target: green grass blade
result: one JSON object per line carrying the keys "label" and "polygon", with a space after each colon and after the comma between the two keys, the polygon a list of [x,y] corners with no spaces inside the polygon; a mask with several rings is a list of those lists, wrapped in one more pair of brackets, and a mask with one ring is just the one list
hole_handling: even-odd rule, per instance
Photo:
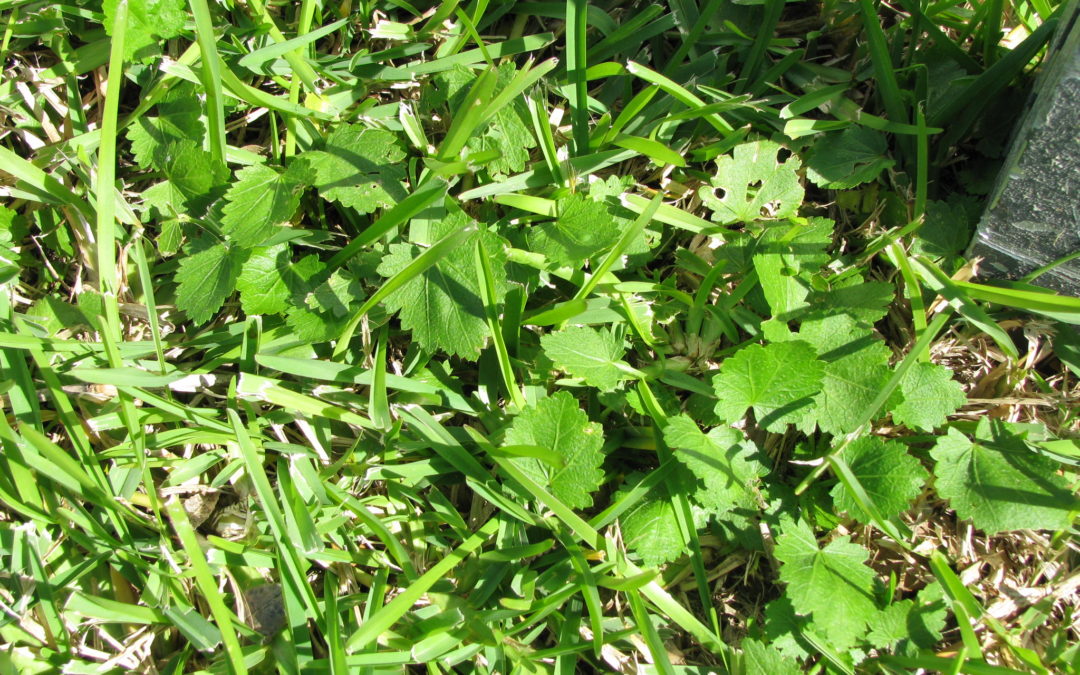
{"label": "green grass blade", "polygon": [[377,304],[399,288],[426,271],[448,253],[478,231],[475,227],[468,227],[448,235],[433,245],[403,269],[385,282],[356,312],[338,338],[332,357],[338,359],[344,354],[355,331],[363,317]]}
{"label": "green grass blade", "polygon": [[575,156],[587,154],[589,145],[589,119],[587,82],[585,72],[587,68],[587,44],[586,37],[588,0],[569,0],[567,4],[565,37],[566,69],[569,85],[567,92],[570,111]]}
{"label": "green grass blade", "polygon": [[222,88],[222,76],[221,61],[217,51],[213,20],[206,0],[190,0],[190,5],[195,20],[197,44],[201,53],[202,69],[202,83],[205,89],[208,132],[211,156],[215,163],[224,163],[226,151],[225,122]]}
{"label": "green grass blade", "polygon": [[484,523],[477,531],[449,554],[433,566],[386,605],[379,609],[351,634],[346,642],[346,648],[351,651],[363,649],[375,642],[382,633],[389,629],[436,583],[467,557],[482,546],[498,530],[499,518],[493,518]]}
{"label": "green grass blade", "polygon": [[232,614],[226,606],[202,549],[197,540],[196,535],[180,500],[171,498],[165,505],[165,509],[191,566],[196,584],[210,608],[211,613],[220,632],[225,648],[229,672],[238,675],[247,673],[241,648],[233,626]]}

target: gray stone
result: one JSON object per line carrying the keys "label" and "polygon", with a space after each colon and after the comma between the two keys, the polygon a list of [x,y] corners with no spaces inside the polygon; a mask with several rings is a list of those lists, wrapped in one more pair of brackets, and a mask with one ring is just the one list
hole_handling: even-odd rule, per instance
{"label": "gray stone", "polygon": [[[1006,162],[1001,171],[967,257],[983,257],[980,276],[1016,278],[1080,250],[1080,20],[1080,1],[1073,0],[1065,11],[1052,43],[1047,65],[1036,84],[1033,99],[1015,131]],[[1035,283],[1067,294],[1080,296],[1080,259],[1074,259],[1042,275]]]}

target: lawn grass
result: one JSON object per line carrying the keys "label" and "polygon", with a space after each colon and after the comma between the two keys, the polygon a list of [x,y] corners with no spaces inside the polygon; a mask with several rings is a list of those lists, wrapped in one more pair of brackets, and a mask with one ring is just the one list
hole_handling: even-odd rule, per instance
{"label": "lawn grass", "polygon": [[1080,299],[984,278],[963,254],[1006,148],[1007,135],[1066,7],[1054,2],[822,2],[464,2],[224,3],[202,0],[0,1],[0,286],[0,389],[6,409],[0,420],[0,661],[4,672],[428,672],[497,673],[1080,672],[1075,621]]}

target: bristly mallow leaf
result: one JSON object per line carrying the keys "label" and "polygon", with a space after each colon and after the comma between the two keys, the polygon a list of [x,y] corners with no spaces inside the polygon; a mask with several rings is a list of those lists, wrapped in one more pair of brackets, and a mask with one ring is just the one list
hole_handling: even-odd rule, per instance
{"label": "bristly mallow leaf", "polygon": [[[420,275],[408,281],[385,300],[386,309],[391,313],[399,311],[403,327],[413,331],[413,338],[428,350],[438,349],[470,359],[477,359],[490,333],[480,289],[481,280],[477,275],[473,241],[470,237],[468,245],[458,247]],[[485,237],[484,243],[495,279],[496,302],[501,301],[507,289],[503,241],[491,233],[482,231],[475,235]],[[392,244],[377,270],[380,275],[390,277],[410,264],[422,251],[414,244]],[[437,240],[456,230],[470,226],[473,221],[461,211],[454,211],[438,223],[432,225],[431,238]]]}
{"label": "bristly mallow leaf", "polygon": [[887,157],[888,146],[884,134],[861,126],[851,126],[844,130],[819,137],[812,148],[810,157],[806,165],[808,178],[819,187],[839,190],[851,188],[874,179],[884,170],[896,163]]}
{"label": "bristly mallow leaf", "polygon": [[1012,434],[999,422],[991,422],[985,417],[980,420],[974,442],[956,429],[950,428],[946,436],[940,437],[930,453],[935,461],[935,488],[940,496],[947,499],[959,518],[972,520],[975,526],[989,534],[1021,529],[1040,529],[1055,530],[1068,527],[1078,503],[1066,480],[1058,474],[1055,462],[1034,452],[1022,439]]}
{"label": "bristly mallow leaf", "polygon": [[[187,3],[183,0],[128,0],[128,12],[125,30],[124,59],[140,58],[144,56],[163,41],[180,34],[187,19],[186,7]],[[116,8],[121,0],[105,0],[101,6],[105,16],[103,24],[108,34],[113,36]]]}
{"label": "bristly mallow leaf", "polygon": [[[875,436],[864,436],[850,443],[843,451],[842,457],[882,516],[889,518],[907,509],[912,499],[918,496],[928,475],[918,460],[910,455],[903,444],[893,441],[885,441]],[[863,523],[870,523],[870,516],[864,512],[842,482],[833,487],[832,494],[837,511],[846,512]]]}
{"label": "bristly mallow leaf", "polygon": [[603,472],[600,468],[603,461],[602,447],[604,442],[602,429],[597,423],[591,422],[574,397],[566,391],[560,391],[524,409],[514,420],[506,434],[506,445],[534,445],[554,451],[563,459],[563,467],[556,467],[539,459],[523,458],[512,460],[533,480],[549,488],[554,496],[572,508],[587,508],[593,504],[592,493],[599,487],[603,479]]}
{"label": "bristly mallow leaf", "polygon": [[177,284],[176,299],[177,308],[187,313],[188,317],[196,323],[202,323],[210,319],[234,291],[246,252],[219,242],[204,248],[206,242],[198,242],[191,247],[198,251],[181,258],[175,278]]}
{"label": "bristly mallow leaf", "polygon": [[892,409],[893,420],[912,429],[930,431],[945,423],[948,416],[966,403],[966,397],[960,383],[952,379],[951,371],[940,365],[928,363],[918,363],[907,372],[901,382],[900,387],[904,400]]}
{"label": "bristly mallow leaf", "polygon": [[598,329],[585,326],[574,326],[542,336],[541,345],[545,353],[557,367],[575,377],[580,377],[589,385],[606,392],[614,391],[621,381],[630,377],[618,366],[626,364],[620,360],[625,352],[623,340],[606,327]]}
{"label": "bristly mallow leaf", "polygon": [[782,527],[775,549],[775,556],[782,564],[779,578],[788,585],[785,592],[797,613],[811,616],[811,627],[820,634],[827,636],[835,649],[842,650],[853,646],[867,631],[868,620],[876,610],[874,590],[875,573],[865,563],[870,553],[861,546],[850,542],[846,536],[836,538],[823,548],[819,548],[814,534],[808,526],[800,521],[797,525],[788,520]]}
{"label": "bristly mallow leaf", "polygon": [[816,394],[820,391],[825,365],[818,360],[814,348],[805,342],[797,341],[748,346],[722,363],[720,375],[714,380],[714,387],[718,400],[715,411],[723,421],[734,422],[742,418],[748,408],[753,408],[759,425],[770,431],[782,432],[788,423],[795,423],[804,417]]}
{"label": "bristly mallow leaf", "polygon": [[762,502],[759,486],[761,478],[769,473],[757,448],[738,431],[728,427],[716,427],[706,434],[699,429],[696,422],[687,415],[681,414],[670,418],[663,432],[665,443],[672,448],[674,456],[702,482],[703,488],[695,491],[694,500],[712,515],[722,516],[738,508],[744,513],[758,511]]}
{"label": "bristly mallow leaf", "polygon": [[799,181],[798,171],[801,165],[799,158],[793,155],[782,161],[779,157],[784,148],[770,141],[757,141],[736,146],[732,156],[723,156],[717,160],[717,171],[710,184],[699,189],[699,194],[704,204],[713,211],[713,220],[719,224],[727,224],[786,218],[795,215],[803,200],[804,191]]}
{"label": "bristly mallow leaf", "polygon": [[290,169],[282,173],[266,165],[251,165],[237,172],[236,180],[229,188],[225,195],[226,202],[223,208],[222,229],[227,238],[239,246],[249,248],[260,245],[281,225],[288,223],[297,210],[300,200],[299,194],[304,186],[297,170]]}
{"label": "bristly mallow leaf", "polygon": [[579,194],[574,194],[557,201],[558,216],[551,221],[531,226],[527,233],[527,239],[531,250],[541,253],[558,266],[579,267],[587,259],[603,251],[613,244],[619,235],[619,228],[607,205]]}
{"label": "bristly mallow leaf", "polygon": [[319,194],[325,199],[350,207],[363,214],[370,213],[378,209],[391,207],[407,196],[402,181],[406,176],[402,162],[406,151],[397,136],[385,130],[365,128],[359,125],[342,124],[336,127],[327,137],[324,149],[303,153],[297,161],[306,162],[315,174],[313,182]]}

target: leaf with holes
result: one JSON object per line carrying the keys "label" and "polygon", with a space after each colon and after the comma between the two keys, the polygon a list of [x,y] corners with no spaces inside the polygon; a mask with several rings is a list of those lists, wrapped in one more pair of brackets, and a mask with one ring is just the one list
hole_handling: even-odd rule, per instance
{"label": "leaf with holes", "polygon": [[802,162],[794,155],[782,160],[778,157],[784,148],[770,141],[757,141],[736,146],[732,156],[723,156],[717,160],[717,170],[709,186],[700,187],[699,194],[705,206],[713,211],[713,221],[722,224],[786,218],[795,215],[805,195],[797,174]]}
{"label": "leaf with holes", "polygon": [[324,149],[306,152],[299,156],[298,161],[306,162],[314,173],[313,184],[323,198],[354,209],[363,214],[370,213],[380,208],[389,208],[406,197],[406,192],[402,182],[406,176],[402,162],[406,153],[398,137],[386,130],[365,128],[359,125],[342,124],[336,127],[327,137]]}

